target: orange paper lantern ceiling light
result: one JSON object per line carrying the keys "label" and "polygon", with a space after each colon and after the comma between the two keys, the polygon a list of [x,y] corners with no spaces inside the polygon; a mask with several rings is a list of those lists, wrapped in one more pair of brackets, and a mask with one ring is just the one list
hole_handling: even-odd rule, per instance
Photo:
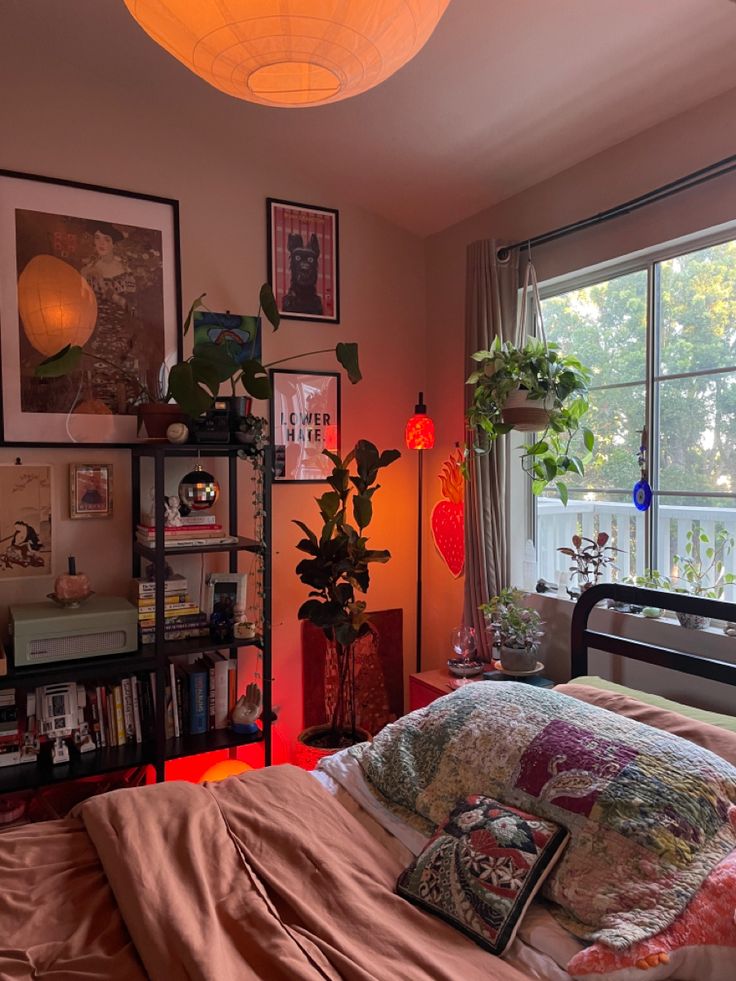
{"label": "orange paper lantern ceiling light", "polygon": [[134,18],[152,39],[201,78],[223,92],[245,100],[270,106],[297,107],[324,104],[357,95],[379,84],[414,57],[430,37],[451,0],[123,0]]}

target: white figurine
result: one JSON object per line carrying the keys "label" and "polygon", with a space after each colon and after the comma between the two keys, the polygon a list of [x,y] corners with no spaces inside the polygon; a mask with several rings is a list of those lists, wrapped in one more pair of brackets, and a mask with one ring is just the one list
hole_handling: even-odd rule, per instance
{"label": "white figurine", "polygon": [[178,497],[174,496],[169,496],[165,508],[165,525],[169,527],[180,527],[183,523],[180,511],[180,502]]}

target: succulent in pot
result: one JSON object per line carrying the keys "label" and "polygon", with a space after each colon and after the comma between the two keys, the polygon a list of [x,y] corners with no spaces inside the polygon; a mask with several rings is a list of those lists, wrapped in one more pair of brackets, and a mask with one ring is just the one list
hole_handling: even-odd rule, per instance
{"label": "succulent in pot", "polygon": [[[567,505],[568,489],[562,478],[567,474],[584,475],[585,458],[592,452],[595,440],[592,432],[580,424],[588,408],[588,385],[590,373],[575,356],[562,354],[555,344],[532,338],[519,348],[496,337],[488,350],[482,350],[471,355],[477,366],[466,381],[473,387],[472,400],[467,413],[467,422],[477,433],[474,449],[478,454],[490,452],[496,440],[513,429],[541,433],[535,441],[524,445],[521,456],[522,468],[531,477],[533,494],[538,495],[554,481],[561,500]],[[584,450],[581,457],[572,450],[573,438],[581,432]]]}
{"label": "succulent in pot", "polygon": [[506,588],[480,607],[493,634],[493,642],[499,649],[499,656],[503,670],[512,673],[517,672],[524,673],[534,671],[537,665],[540,646],[543,636],[541,615],[536,610],[524,603],[524,593],[516,588]]}

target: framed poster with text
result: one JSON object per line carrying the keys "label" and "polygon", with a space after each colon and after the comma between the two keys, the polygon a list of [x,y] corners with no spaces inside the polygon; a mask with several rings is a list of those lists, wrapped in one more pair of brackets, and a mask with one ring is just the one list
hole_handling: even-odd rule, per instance
{"label": "framed poster with text", "polygon": [[324,449],[340,453],[340,373],[274,369],[270,373],[272,389],[271,420],[271,441],[274,457],[274,479],[276,483],[323,482],[332,471],[333,463],[322,453]]}
{"label": "framed poster with text", "polygon": [[[161,386],[162,370],[181,356],[181,314],[177,201],[164,198],[50,178],[0,171],[0,350],[2,393],[2,439],[7,442],[59,444],[80,443],[128,444],[137,441],[137,404],[156,396]],[[82,352],[74,369],[54,377],[37,377],[38,365],[70,346]]]}
{"label": "framed poster with text", "polygon": [[338,210],[267,198],[267,215],[268,251],[269,258],[268,277],[282,319],[307,320],[336,324],[340,322],[339,289]]}

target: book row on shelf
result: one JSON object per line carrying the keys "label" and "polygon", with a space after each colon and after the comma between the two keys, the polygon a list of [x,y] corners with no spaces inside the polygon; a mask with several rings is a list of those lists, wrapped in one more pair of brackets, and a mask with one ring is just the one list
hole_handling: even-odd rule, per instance
{"label": "book row on shelf", "polygon": [[[79,753],[152,741],[155,731],[156,675],[151,671],[131,675],[107,684],[65,682],[26,690],[0,689],[0,767],[36,762],[44,742],[54,743],[70,737]],[[202,655],[171,658],[165,687],[166,737],[170,739],[227,728],[237,697],[237,660],[216,651]],[[55,763],[68,760],[68,751],[58,755],[59,747],[55,745],[51,755]]]}

